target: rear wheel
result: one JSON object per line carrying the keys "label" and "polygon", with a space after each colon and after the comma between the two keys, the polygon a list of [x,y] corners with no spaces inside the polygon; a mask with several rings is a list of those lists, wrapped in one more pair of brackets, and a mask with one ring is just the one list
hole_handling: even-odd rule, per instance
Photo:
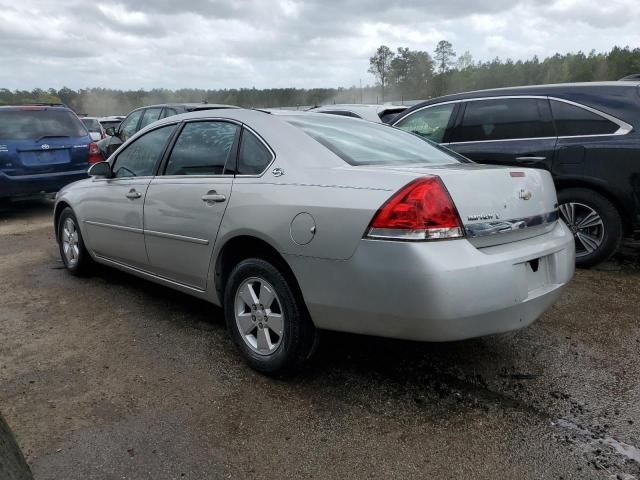
{"label": "rear wheel", "polygon": [[92,259],[86,249],[83,240],[75,215],[71,208],[67,207],[61,213],[58,222],[58,241],[61,258],[67,270],[74,275],[82,275],[88,273],[92,263]]}
{"label": "rear wheel", "polygon": [[576,248],[576,266],[584,268],[594,266],[608,259],[619,249],[623,236],[623,226],[621,217],[619,212],[613,203],[605,197],[595,191],[583,188],[573,188],[560,191],[558,195],[560,215],[574,235]]}
{"label": "rear wheel", "polygon": [[315,344],[316,332],[302,300],[290,281],[272,264],[262,259],[252,258],[241,261],[231,272],[225,289],[224,300],[225,317],[229,333],[248,364],[253,368],[265,374],[283,374],[299,368],[312,354]]}

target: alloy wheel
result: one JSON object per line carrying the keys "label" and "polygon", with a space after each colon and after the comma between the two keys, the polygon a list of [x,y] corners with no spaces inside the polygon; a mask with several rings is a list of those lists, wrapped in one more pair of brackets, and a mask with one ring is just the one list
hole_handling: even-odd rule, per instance
{"label": "alloy wheel", "polygon": [[63,251],[68,267],[74,267],[78,262],[80,253],[79,242],[79,234],[75,223],[72,218],[67,218],[64,222],[61,236]]}
{"label": "alloy wheel", "polygon": [[591,207],[582,203],[574,202],[570,202],[559,205],[561,217],[574,235],[576,246],[576,257],[582,257],[592,254],[599,249],[604,240],[605,230],[603,221],[599,214]]}
{"label": "alloy wheel", "polygon": [[282,306],[273,286],[264,279],[257,277],[252,277],[245,280],[236,291],[235,300],[235,320],[239,332],[246,345],[257,354],[265,356],[270,355],[276,351],[282,342],[284,326],[284,314]]}

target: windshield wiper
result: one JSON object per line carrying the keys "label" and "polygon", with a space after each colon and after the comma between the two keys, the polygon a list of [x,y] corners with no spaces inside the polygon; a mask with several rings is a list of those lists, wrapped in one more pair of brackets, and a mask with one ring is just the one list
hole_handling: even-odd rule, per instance
{"label": "windshield wiper", "polygon": [[36,139],[37,143],[38,142],[46,138],[70,138],[70,136],[68,135],[44,135]]}

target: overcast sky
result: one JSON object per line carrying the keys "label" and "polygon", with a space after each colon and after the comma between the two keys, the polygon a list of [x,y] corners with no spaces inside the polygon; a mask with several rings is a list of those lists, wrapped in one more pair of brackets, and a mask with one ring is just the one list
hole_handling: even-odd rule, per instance
{"label": "overcast sky", "polygon": [[331,87],[373,83],[373,78],[367,73],[368,59],[381,43],[394,49],[400,45],[431,52],[440,39],[449,39],[458,55],[469,49],[475,60],[487,60],[495,57],[520,59],[577,51],[607,51],[614,45],[640,47],[640,0],[632,0],[293,0],[0,0],[0,88],[21,89],[60,87],[162,88]]}

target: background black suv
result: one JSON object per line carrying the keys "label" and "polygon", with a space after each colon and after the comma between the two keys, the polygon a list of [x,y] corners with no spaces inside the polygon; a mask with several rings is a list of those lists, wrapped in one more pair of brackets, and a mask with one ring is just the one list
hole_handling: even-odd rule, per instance
{"label": "background black suv", "polygon": [[624,236],[634,234],[640,227],[640,82],[620,81],[515,87],[464,93],[437,98],[417,105],[399,115],[393,125],[444,145],[476,162],[491,164],[542,168],[552,172],[557,188],[561,215],[575,235],[577,265],[585,267],[594,265],[610,257],[619,247]]}
{"label": "background black suv", "polygon": [[160,119],[175,115],[194,111],[224,108],[238,108],[233,106],[217,104],[197,103],[173,103],[169,104],[152,105],[139,108],[130,112],[122,121],[116,129],[107,129],[107,133],[108,137],[97,143],[104,159],[106,159],[130,137],[146,126]]}

